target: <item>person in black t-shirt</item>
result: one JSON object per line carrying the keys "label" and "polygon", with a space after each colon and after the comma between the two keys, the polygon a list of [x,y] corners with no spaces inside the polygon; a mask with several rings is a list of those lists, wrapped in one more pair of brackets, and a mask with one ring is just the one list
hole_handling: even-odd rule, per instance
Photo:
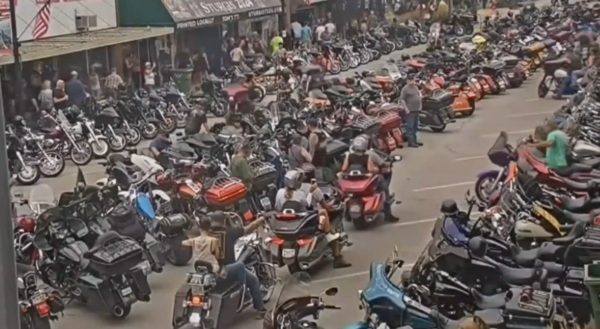
{"label": "person in black t-shirt", "polygon": [[253,273],[248,270],[243,262],[240,262],[235,259],[235,244],[240,237],[255,231],[264,224],[264,218],[260,218],[244,227],[227,227],[226,222],[226,214],[221,211],[216,211],[209,214],[211,221],[211,229],[220,239],[222,254],[222,258],[218,259],[223,270],[222,275],[227,279],[233,279],[246,285],[250,292],[253,302],[253,306],[258,312],[257,319],[262,319],[266,313],[266,309],[263,302],[259,279]]}
{"label": "person in black t-shirt", "polygon": [[184,130],[186,135],[189,137],[198,134],[201,130],[203,126],[207,133],[209,132],[208,122],[206,112],[200,109],[196,109],[186,118],[186,124]]}
{"label": "person in black t-shirt", "polygon": [[70,106],[68,94],[67,96],[65,89],[65,84],[63,80],[58,80],[56,86],[55,90],[53,92],[54,104],[54,108],[58,110],[67,108]]}

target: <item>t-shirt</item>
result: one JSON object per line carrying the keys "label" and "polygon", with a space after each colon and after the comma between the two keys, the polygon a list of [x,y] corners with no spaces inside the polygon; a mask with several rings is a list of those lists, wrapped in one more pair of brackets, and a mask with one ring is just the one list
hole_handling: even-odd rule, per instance
{"label": "t-shirt", "polygon": [[[63,101],[57,102],[54,103],[54,108],[58,110],[68,108],[70,104],[68,99]],[[60,99],[64,98],[66,95],[65,91],[61,89],[55,89],[53,93],[53,98]]]}
{"label": "t-shirt", "polygon": [[244,184],[248,190],[251,189],[252,185],[253,174],[247,160],[243,157],[237,155],[232,158],[230,168],[231,166],[231,175],[236,178],[240,179]]}
{"label": "t-shirt", "polygon": [[312,37],[312,31],[310,27],[308,26],[303,26],[301,32],[301,40],[304,41],[310,41]]}
{"label": "t-shirt", "polygon": [[235,245],[238,239],[244,235],[244,228],[240,227],[232,228],[226,230],[224,236],[224,240],[222,243],[223,256],[223,260],[222,264],[225,266],[233,263],[236,261],[235,256]]}
{"label": "t-shirt", "polygon": [[294,190],[292,193],[290,199],[286,198],[287,193],[286,188],[282,188],[276,193],[275,204],[275,209],[278,211],[282,211],[284,205],[286,201],[294,201],[298,202],[306,209],[308,209],[308,203],[306,193],[301,190]]}
{"label": "t-shirt", "polygon": [[199,260],[207,262],[213,265],[213,273],[220,273],[220,266],[217,259],[215,254],[212,252],[219,247],[219,240],[211,236],[202,235],[192,239],[192,243],[193,257],[195,260]]}
{"label": "t-shirt", "polygon": [[330,34],[334,34],[336,30],[336,28],[335,24],[331,23],[327,23],[326,25],[325,23],[325,28]]}
{"label": "t-shirt", "polygon": [[563,132],[559,130],[554,130],[547,135],[547,141],[552,141],[555,143],[546,149],[546,162],[549,168],[553,169],[558,168],[563,168],[568,166],[566,158],[568,140],[567,135]]}
{"label": "t-shirt", "polygon": [[243,51],[241,48],[237,47],[230,51],[231,60],[234,62],[241,62],[242,59],[244,54],[243,55]]}
{"label": "t-shirt", "polygon": [[300,23],[296,22],[295,22],[291,24],[293,35],[294,38],[297,39],[301,38],[302,30],[302,26]]}
{"label": "t-shirt", "polygon": [[161,152],[169,147],[169,143],[163,140],[155,139],[150,144],[150,148],[154,148],[160,152]]}
{"label": "t-shirt", "polygon": [[321,40],[321,34],[325,31],[325,27],[323,26],[318,26],[315,30],[316,38],[317,40]]}
{"label": "t-shirt", "polygon": [[281,36],[277,36],[273,38],[272,38],[270,42],[271,49],[272,51],[272,55],[274,56],[278,53],[280,46],[281,45],[282,45],[284,41],[282,37]]}
{"label": "t-shirt", "polygon": [[406,85],[401,91],[400,99],[404,101],[406,105],[411,112],[419,112],[422,108],[422,103],[421,94],[418,88],[415,86]]}

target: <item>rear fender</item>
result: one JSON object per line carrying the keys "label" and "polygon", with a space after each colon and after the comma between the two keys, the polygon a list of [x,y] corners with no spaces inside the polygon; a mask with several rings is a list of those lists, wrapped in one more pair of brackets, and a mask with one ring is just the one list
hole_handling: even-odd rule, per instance
{"label": "rear fender", "polygon": [[498,170],[487,170],[489,171],[485,171],[478,174],[477,177],[480,179],[490,177],[494,177],[494,178],[498,176],[499,172]]}

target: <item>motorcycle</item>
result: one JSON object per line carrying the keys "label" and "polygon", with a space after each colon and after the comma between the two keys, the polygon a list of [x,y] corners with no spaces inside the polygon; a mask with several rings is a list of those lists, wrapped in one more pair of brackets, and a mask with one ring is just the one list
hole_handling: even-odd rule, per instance
{"label": "motorcycle", "polygon": [[[17,287],[19,300],[20,320],[20,329],[51,329],[51,321],[59,320],[57,314],[63,312],[66,307],[58,294],[38,286],[36,274],[34,270],[25,273],[19,276],[17,282]],[[17,265],[18,270],[22,265]]]}
{"label": "motorcycle", "polygon": [[16,174],[17,182],[22,185],[33,185],[40,179],[41,175],[38,161],[25,157],[25,152],[24,145],[20,139],[9,129],[6,133],[7,143],[7,154],[10,173]]}
{"label": "motorcycle", "polygon": [[42,128],[41,131],[45,133],[45,139],[43,143],[43,146],[51,151],[61,152],[64,155],[70,155],[71,160],[78,166],[83,166],[89,163],[93,159],[94,153],[93,148],[90,143],[81,136],[76,134],[73,128],[69,126],[68,121],[64,115],[59,114],[63,119],[57,119],[48,114],[44,114],[44,119],[48,119],[57,125],[52,129],[48,129]]}

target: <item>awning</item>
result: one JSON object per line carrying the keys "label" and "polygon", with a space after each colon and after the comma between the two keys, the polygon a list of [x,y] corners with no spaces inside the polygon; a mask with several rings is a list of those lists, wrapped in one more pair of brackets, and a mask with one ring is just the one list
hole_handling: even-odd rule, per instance
{"label": "awning", "polygon": [[[121,27],[117,28],[80,33],[39,40],[30,41],[22,43],[20,48],[21,60],[24,62],[59,56],[108,46],[156,37],[172,34],[175,30],[171,27]],[[0,56],[0,65],[14,64],[14,57],[10,54],[1,53]]]}
{"label": "awning", "polygon": [[198,0],[162,0],[165,7],[170,13],[176,24],[176,29],[190,29],[209,25],[232,22],[245,19],[278,14],[282,12],[282,4],[281,0],[232,0],[228,1],[208,0],[204,1]]}

